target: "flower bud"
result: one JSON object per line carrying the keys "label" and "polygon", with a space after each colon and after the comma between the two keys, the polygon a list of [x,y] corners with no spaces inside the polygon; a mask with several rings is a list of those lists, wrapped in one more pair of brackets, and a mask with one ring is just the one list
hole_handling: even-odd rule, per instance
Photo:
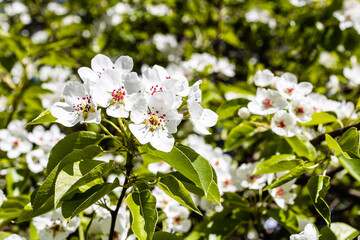
{"label": "flower bud", "polygon": [[250,116],[250,112],[247,107],[243,107],[238,110],[238,114],[240,117],[241,118],[245,120],[249,118]]}

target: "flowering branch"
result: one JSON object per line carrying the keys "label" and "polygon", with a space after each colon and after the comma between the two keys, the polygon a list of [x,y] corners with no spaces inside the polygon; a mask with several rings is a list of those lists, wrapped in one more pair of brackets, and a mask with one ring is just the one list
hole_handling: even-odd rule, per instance
{"label": "flowering branch", "polygon": [[[360,123],[356,123],[339,129],[337,129],[331,132],[327,133],[326,134],[327,134],[334,138],[340,136],[344,133],[349,129],[353,127],[360,129]],[[325,140],[325,134],[323,134],[315,138],[310,141],[314,146],[318,145],[323,141]]]}

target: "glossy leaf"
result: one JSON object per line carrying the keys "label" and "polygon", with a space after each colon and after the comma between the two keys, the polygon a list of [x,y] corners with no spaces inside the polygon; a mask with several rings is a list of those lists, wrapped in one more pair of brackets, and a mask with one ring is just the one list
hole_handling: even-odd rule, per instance
{"label": "glossy leaf", "polygon": [[339,159],[340,164],[347,170],[349,174],[353,176],[356,180],[360,181],[360,159],[358,158],[347,158],[344,156],[340,155],[338,159]]}
{"label": "glossy leaf", "polygon": [[242,143],[241,139],[245,138],[255,130],[255,127],[251,124],[248,122],[243,122],[231,130],[225,142],[225,149],[228,150],[232,150],[240,146]]}
{"label": "glossy leaf", "polygon": [[341,137],[338,142],[341,147],[342,151],[348,153],[349,156],[353,158],[360,158],[359,151],[359,134],[358,130],[354,127],[348,129]]}
{"label": "glossy leaf", "polygon": [[317,155],[315,147],[313,146],[305,136],[300,136],[287,137],[285,138],[288,143],[292,148],[296,154],[300,157],[304,157],[312,161],[313,161],[316,159]]}
{"label": "glossy leaf", "polygon": [[178,202],[186,207],[199,214],[200,215],[202,215],[198,208],[196,206],[192,199],[192,198],[189,192],[180,181],[173,176],[171,175],[167,175],[163,177],[162,176],[158,184],[158,185],[165,193]]}
{"label": "glossy leaf", "polygon": [[146,190],[139,193],[135,192],[132,193],[126,198],[126,202],[130,210],[132,217],[132,221],[131,228],[134,233],[138,239],[143,240],[151,240],[153,236],[158,217],[156,209],[156,197],[152,196],[149,190]]}
{"label": "glossy leaf", "polygon": [[76,149],[82,149],[87,146],[93,144],[94,144],[102,138],[102,135],[97,134],[92,132],[84,131],[80,131],[82,132],[76,132],[67,136],[61,140],[51,149],[50,154],[50,155],[47,167],[47,172],[50,173],[61,160],[68,154],[72,152]]}
{"label": "glossy leaf", "polygon": [[167,232],[166,232],[155,232],[154,237],[153,235],[153,240],[181,240],[184,239],[178,236]]}
{"label": "glossy leaf", "polygon": [[256,167],[253,174],[255,175],[262,174],[278,172],[281,172],[293,169],[303,163],[303,161],[299,159],[296,159],[294,155],[288,154],[284,154],[282,155],[276,155],[266,160],[259,163]]}
{"label": "glossy leaf", "polygon": [[269,215],[273,218],[281,225],[288,230],[289,233],[292,234],[298,233],[299,229],[298,224],[297,214],[290,210],[285,210],[281,208],[277,207],[273,208],[271,208],[268,212]]}
{"label": "glossy leaf", "polygon": [[354,228],[345,223],[339,222],[334,222],[336,223],[331,223],[331,224],[330,228],[338,240],[343,240],[352,239],[356,238],[359,234],[360,232]]}
{"label": "glossy leaf", "polygon": [[315,125],[324,124],[332,123],[337,121],[337,118],[330,114],[325,112],[315,112],[314,114],[313,112],[312,118],[310,121],[302,124],[300,125],[307,126],[311,126]]}
{"label": "glossy leaf", "polygon": [[324,219],[327,223],[329,225],[331,221],[330,216],[330,211],[329,207],[325,201],[324,200],[326,193],[330,187],[330,177],[326,176],[314,176],[309,179],[309,180],[307,184],[307,187],[309,191],[310,197],[313,203],[313,204],[318,212]]}
{"label": "glossy leaf", "polygon": [[58,119],[53,116],[52,115],[49,109],[43,112],[37,117],[30,122],[25,125],[29,125],[40,124],[47,123],[52,123],[56,121]]}
{"label": "glossy leaf", "polygon": [[65,218],[72,217],[76,216],[77,215],[98,201],[106,195],[116,188],[120,186],[118,178],[116,178],[113,183],[106,183],[98,184],[90,188],[84,192],[75,194],[72,198],[73,199],[66,200],[63,202],[62,207],[62,213]]}

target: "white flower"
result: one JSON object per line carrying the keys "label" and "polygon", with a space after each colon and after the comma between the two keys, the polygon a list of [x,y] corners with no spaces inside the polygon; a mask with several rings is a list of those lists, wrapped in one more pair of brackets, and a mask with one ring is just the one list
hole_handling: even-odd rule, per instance
{"label": "white flower", "polygon": [[38,173],[42,171],[46,168],[48,161],[48,159],[49,155],[44,152],[44,150],[40,149],[37,149],[27,153],[26,156],[26,160],[28,167],[32,173]]}
{"label": "white flower", "polygon": [[156,200],[156,207],[166,211],[166,209],[169,209],[169,206],[173,206],[171,205],[178,206],[179,204],[179,203],[169,196],[157,186],[156,185],[152,191],[152,195],[155,196]]}
{"label": "white flower", "polygon": [[56,2],[50,2],[47,6],[47,10],[56,14],[57,15],[64,15],[68,12],[66,8],[61,4]]}
{"label": "white flower", "polygon": [[199,80],[191,87],[187,102],[189,108],[190,120],[189,118],[190,121],[193,125],[196,131],[202,134],[207,134],[205,135],[212,134],[206,128],[211,127],[215,125],[218,119],[218,115],[216,113],[209,109],[204,109],[201,105],[201,91],[199,88],[200,83],[203,81]]}
{"label": "white flower", "polygon": [[234,172],[235,176],[233,178],[237,187],[240,189],[242,189],[246,188],[256,190],[264,188],[267,182],[271,179],[273,178],[273,174],[252,175],[253,172],[258,163],[244,163],[239,166],[239,168]]}
{"label": "white flower", "polygon": [[172,13],[172,11],[167,5],[163,4],[152,5],[150,4],[146,4],[146,9],[150,14],[161,17],[164,16],[168,15]]}
{"label": "white flower", "polygon": [[89,87],[94,84],[98,82],[99,79],[101,79],[102,73],[106,70],[113,69],[117,71],[119,71],[119,73],[128,73],[132,70],[133,66],[133,61],[131,57],[127,56],[121,56],[113,63],[110,58],[102,54],[97,54],[91,61],[91,69],[87,67],[82,67],[78,69],[78,73],[86,86]]}
{"label": "white flower", "polygon": [[33,145],[28,141],[27,140],[27,132],[24,127],[26,122],[18,120],[14,120],[8,125],[7,129],[1,129],[0,132],[0,149],[3,151],[7,152],[7,156],[11,159],[19,157],[22,153],[26,153],[30,151],[32,149]]}
{"label": "white flower", "polygon": [[67,26],[75,23],[76,24],[82,23],[81,22],[81,17],[76,15],[67,15],[67,16],[63,18],[61,22],[61,26]]}
{"label": "white flower", "polygon": [[166,223],[166,231],[185,232],[186,232],[190,229],[191,225],[191,221],[189,218],[190,213],[188,209],[186,207],[178,205],[179,206],[171,205],[166,212],[167,218],[165,221]]}
{"label": "white flower", "polygon": [[274,75],[270,70],[266,69],[262,70],[259,70],[255,73],[254,78],[254,82],[256,86],[263,87],[269,86],[272,82],[274,77]]}
{"label": "white flower", "polygon": [[153,37],[153,41],[156,47],[160,52],[167,53],[171,52],[171,51],[176,49],[178,47],[178,43],[174,35],[170,34],[166,34],[166,35],[158,33],[156,33]]}
{"label": "white flower", "polygon": [[285,109],[288,105],[288,103],[286,99],[280,95],[277,91],[269,89],[258,88],[257,91],[255,99],[250,102],[249,101],[248,107],[249,111],[254,114],[263,115],[272,114],[278,111],[278,110]]}
{"label": "white flower", "polygon": [[5,195],[1,189],[0,190],[0,207],[4,201],[7,200],[6,196]]}
{"label": "white flower", "polygon": [[223,57],[223,58],[218,59],[216,63],[213,67],[213,71],[215,72],[219,72],[228,77],[234,77],[235,75],[235,65],[230,63],[229,60],[229,59]]}
{"label": "white flower", "polygon": [[[330,75],[329,81],[327,82],[326,86],[328,89],[328,93],[330,96],[334,95],[338,92],[340,91],[339,79],[338,78],[336,75]],[[360,74],[360,71],[359,72]]]}
{"label": "white flower", "polygon": [[206,211],[206,215],[211,215],[216,212],[220,212],[224,209],[222,205],[218,205],[215,203],[208,200],[204,198],[200,198],[200,201],[199,206],[202,210]]}
{"label": "white flower", "polygon": [[278,135],[287,137],[291,137],[295,135],[296,131],[296,121],[295,117],[283,110],[279,110],[281,111],[276,112],[271,121],[271,130],[275,132]]}
{"label": "white flower", "polygon": [[291,4],[297,7],[302,7],[309,4],[313,2],[313,0],[289,0]]}
{"label": "white flower", "polygon": [[245,120],[249,118],[250,116],[250,112],[248,108],[247,107],[243,107],[239,109],[238,112],[239,117]]}
{"label": "white flower", "polygon": [[192,53],[190,60],[184,62],[184,68],[187,69],[195,70],[197,72],[202,72],[206,69],[208,68],[209,73],[212,73],[213,69],[212,69],[216,64],[217,60],[216,57],[213,56],[207,53],[201,53],[203,54],[195,53],[193,55]]}
{"label": "white flower", "polygon": [[8,101],[7,97],[3,96],[0,96],[0,112],[2,112],[6,110],[7,109],[7,105]]}
{"label": "white flower", "polygon": [[60,132],[60,127],[59,129],[58,125],[54,124],[54,126],[53,124],[47,132],[44,127],[40,125],[35,126],[32,132],[29,133],[27,137],[29,141],[30,141],[41,147],[41,148],[49,152],[54,145],[63,138],[66,136]]}
{"label": "white flower", "polygon": [[177,127],[181,121],[182,115],[172,108],[174,101],[174,95],[169,92],[157,92],[145,99],[139,97],[133,107],[133,110],[130,115],[131,119],[134,123],[129,125],[129,129],[135,136],[141,144],[145,144],[149,142],[155,148],[162,151],[167,152],[171,151],[175,141],[172,134],[177,132]]}
{"label": "white flower", "polygon": [[304,96],[310,93],[311,92],[313,87],[311,83],[307,82],[302,82],[298,84],[298,81],[296,76],[290,73],[283,73],[280,78],[276,76],[276,87],[280,94],[284,97],[288,99],[292,99],[293,97],[298,95],[300,96]]}
{"label": "white flower", "polygon": [[170,172],[171,170],[171,166],[165,162],[164,161],[161,161],[157,162],[148,164],[148,167],[149,171],[155,174],[158,172],[165,173]]}
{"label": "white flower", "polygon": [[48,37],[48,35],[46,31],[41,30],[36,32],[31,36],[31,38],[32,42],[36,44],[46,43],[45,42],[47,41]]}
{"label": "white flower", "polygon": [[[296,198],[296,194],[294,193],[292,193],[292,189],[297,185],[293,184],[295,183],[295,179],[293,180],[288,182],[276,188],[269,190],[270,195],[273,197],[277,205],[285,210],[287,209],[287,205],[291,205],[294,204],[294,199]],[[286,172],[282,173],[276,173],[277,177],[280,177],[284,175],[285,173]]]}
{"label": "white flower", "polygon": [[112,26],[115,26],[119,24],[123,21],[123,17],[122,15],[128,14],[130,15],[134,13],[134,9],[132,9],[130,5],[126,3],[119,2],[111,8],[107,10],[106,15],[110,18],[110,22]]}
{"label": "white flower", "polygon": [[[129,211],[126,210],[126,205],[122,204],[118,212],[118,214],[116,220],[114,232],[114,236],[117,236],[117,239],[121,240],[125,240],[127,236],[128,230],[129,228],[130,230],[130,220],[129,222],[130,216]],[[105,240],[109,239],[110,229],[112,218],[108,210],[102,209],[104,208],[100,208],[95,211],[99,214],[98,224],[100,225],[100,229],[102,234],[102,239]],[[109,207],[112,208],[110,209],[114,210],[116,206],[114,205]]]}
{"label": "white flower", "polygon": [[360,18],[359,14],[360,8],[360,4],[358,1],[354,0],[345,0],[343,3],[343,8],[339,11],[334,12],[334,17],[335,17],[340,21],[340,25],[339,26],[341,30],[344,30],[350,27],[354,27],[356,31],[360,34]]}
{"label": "white flower", "polygon": [[270,16],[269,12],[266,10],[258,8],[254,8],[254,9],[249,10],[245,15],[246,20],[250,23],[253,22],[260,22],[266,24],[268,24],[270,28],[275,28],[276,26],[276,20]]}
{"label": "white flower", "polygon": [[47,213],[37,217],[33,218],[33,224],[37,230],[38,235],[39,239],[56,240],[62,240],[67,238],[71,233],[75,232],[79,225],[80,221],[78,217],[73,218],[67,223],[66,219],[62,216],[60,208],[55,210]]}
{"label": "white flower", "polygon": [[104,71],[101,77],[98,82],[91,86],[90,91],[92,96],[95,103],[103,107],[107,108],[106,111],[108,115],[113,117],[120,118],[127,118],[134,102],[137,96],[136,94],[141,90],[140,85],[141,87],[140,80],[136,73],[120,74],[118,71],[111,69]]}
{"label": "white flower", "polygon": [[319,63],[326,67],[327,68],[336,68],[337,64],[337,59],[336,55],[335,55],[331,53],[327,52],[323,51],[325,52],[321,52],[319,58]]}
{"label": "white flower", "polygon": [[305,97],[298,96],[298,97],[293,98],[290,103],[289,108],[290,113],[296,118],[296,120],[302,123],[304,123],[309,121],[312,119],[312,115],[314,111],[313,107],[311,104],[310,100],[309,100]]}
{"label": "white flower", "polygon": [[351,87],[355,87],[359,85],[360,83],[360,64],[358,63],[357,62],[356,58],[352,57],[351,60],[352,64],[352,68],[346,67],[344,68],[343,73],[346,78],[350,80],[349,82],[349,86]]}
{"label": "white flower", "polygon": [[157,92],[162,92],[169,91],[173,94],[183,97],[187,96],[189,92],[188,82],[184,75],[176,74],[172,76],[161,66],[156,65],[152,68],[148,68],[143,71],[143,77],[144,91],[151,95]]}
{"label": "white flower", "polygon": [[299,228],[301,232],[298,234],[293,234],[290,236],[290,240],[317,240],[319,236],[318,235],[316,229],[311,222],[305,219],[300,219],[299,224]]}
{"label": "white flower", "polygon": [[5,238],[4,240],[25,240],[27,239],[16,234],[11,234],[11,235]]}
{"label": "white flower", "polygon": [[91,96],[82,84],[75,82],[68,82],[65,87],[63,94],[66,102],[60,102],[56,103],[52,106],[50,110],[52,115],[58,119],[55,121],[67,127],[71,127],[78,123],[100,123],[101,119],[101,115],[100,110],[97,110],[96,104],[94,104]]}

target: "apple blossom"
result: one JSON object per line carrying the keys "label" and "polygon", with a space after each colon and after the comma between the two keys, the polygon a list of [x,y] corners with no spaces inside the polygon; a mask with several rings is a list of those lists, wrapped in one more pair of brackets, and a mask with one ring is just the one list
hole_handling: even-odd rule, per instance
{"label": "apple blossom", "polygon": [[259,70],[255,73],[254,80],[255,85],[261,87],[265,87],[271,85],[274,77],[274,75],[270,70],[266,69],[262,70]]}
{"label": "apple blossom", "polygon": [[166,223],[166,231],[171,231],[173,230],[177,232],[186,232],[190,229],[191,225],[191,221],[189,218],[190,213],[188,209],[186,207],[178,205],[179,206],[172,205],[171,204],[166,212],[167,218],[165,221]]}
{"label": "apple blossom", "polygon": [[279,110],[273,117],[271,121],[271,130],[275,132],[278,135],[287,137],[291,137],[295,135],[296,127],[296,121],[295,117],[283,110]]}
{"label": "apple blossom", "polygon": [[177,127],[181,121],[182,115],[172,108],[174,101],[174,95],[170,92],[156,92],[152,95],[150,95],[147,99],[139,97],[134,104],[130,117],[134,123],[129,125],[129,129],[135,136],[141,144],[145,144],[149,142],[154,148],[168,153],[173,147],[175,140],[171,134],[176,133]]}
{"label": "apple blossom", "polygon": [[288,103],[285,98],[280,95],[277,91],[271,89],[257,88],[256,98],[250,102],[249,101],[248,107],[249,111],[254,114],[263,115],[272,114],[278,111],[278,110],[285,109],[288,105]]}
{"label": "apple blossom", "polygon": [[96,104],[93,103],[92,97],[88,92],[83,85],[77,82],[68,82],[65,87],[63,94],[66,102],[57,102],[51,107],[50,111],[53,116],[57,118],[56,122],[57,122],[67,127],[71,127],[78,123],[100,123],[101,119],[101,114],[99,109],[98,111]]}
{"label": "apple blossom", "polygon": [[206,129],[215,125],[218,119],[218,115],[216,113],[209,109],[204,109],[201,105],[201,91],[199,88],[200,83],[203,81],[199,80],[191,87],[187,102],[188,104],[189,111],[190,117],[189,121],[193,124],[195,131],[205,135],[212,134]]}
{"label": "apple blossom", "polygon": [[290,113],[295,117],[298,122],[305,123],[311,120],[313,112],[314,112],[313,106],[312,106],[310,101],[305,97],[298,96],[294,98],[293,98],[290,103],[289,108]]}
{"label": "apple blossom", "polygon": [[311,92],[313,87],[311,83],[309,82],[304,82],[298,83],[298,80],[296,76],[290,73],[283,73],[280,78],[276,76],[276,87],[280,94],[282,96],[288,99],[292,99],[295,96],[300,95],[298,96],[303,96],[307,95]]}
{"label": "apple blossom", "polygon": [[317,240],[319,236],[318,235],[316,229],[311,222],[305,219],[300,219],[299,224],[299,228],[301,232],[298,234],[293,234],[290,236],[290,240]]}

